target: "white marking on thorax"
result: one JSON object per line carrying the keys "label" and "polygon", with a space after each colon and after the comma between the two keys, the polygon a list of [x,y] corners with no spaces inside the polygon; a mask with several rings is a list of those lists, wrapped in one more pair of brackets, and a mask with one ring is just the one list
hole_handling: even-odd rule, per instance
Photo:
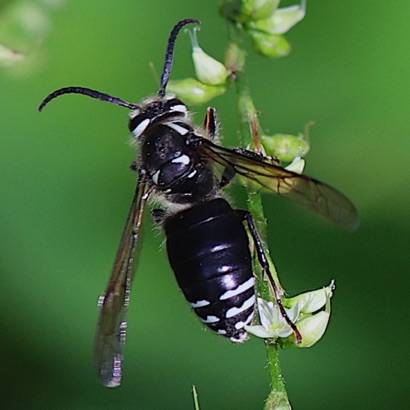
{"label": "white marking on thorax", "polygon": [[188,173],[187,178],[192,178],[195,174],[196,176],[197,171],[198,170],[193,170],[189,175]]}
{"label": "white marking on thorax", "polygon": [[176,158],[175,158],[170,162],[172,163],[181,163],[185,165],[188,165],[190,162],[190,157],[184,154]]}
{"label": "white marking on thorax", "polygon": [[163,124],[165,125],[172,129],[181,135],[186,135],[189,131],[190,130],[178,124],[171,122],[167,122]]}
{"label": "white marking on thorax", "polygon": [[160,174],[160,170],[157,170],[152,176],[151,178],[155,185],[159,184],[158,183],[159,178]]}
{"label": "white marking on thorax", "polygon": [[171,106],[169,110],[173,112],[180,112],[184,114],[188,113],[187,112],[187,108],[186,106],[182,104],[178,104],[178,105]]}
{"label": "white marking on thorax", "polygon": [[255,285],[255,279],[256,278],[252,277],[251,278],[247,280],[247,281],[240,285],[235,289],[227,291],[221,295],[219,299],[222,300],[228,299],[232,297],[236,296],[246,291]]}

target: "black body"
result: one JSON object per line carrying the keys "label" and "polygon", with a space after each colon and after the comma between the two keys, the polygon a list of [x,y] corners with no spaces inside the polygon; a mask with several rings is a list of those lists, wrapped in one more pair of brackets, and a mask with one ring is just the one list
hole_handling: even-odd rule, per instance
{"label": "black body", "polygon": [[[170,263],[175,273],[178,283],[186,298],[202,321],[215,331],[233,341],[244,341],[247,335],[243,328],[245,324],[249,324],[253,318],[255,298],[254,283],[248,237],[243,225],[244,213],[240,211],[234,211],[224,199],[220,198],[193,206],[166,219],[164,225],[167,241],[167,250]],[[243,290],[239,287],[247,284]]]}
{"label": "black body", "polygon": [[254,282],[248,238],[243,224],[244,212],[233,210],[227,202],[221,198],[212,167],[207,158],[201,156],[199,147],[203,142],[203,137],[195,132],[186,113],[186,106],[178,99],[173,98],[150,102],[130,120],[129,130],[140,140],[141,150],[139,162],[140,171],[149,182],[153,191],[163,196],[168,202],[184,206],[183,211],[171,212],[165,208],[153,210],[154,219],[164,227],[167,238],[167,253],[178,283],[188,301],[202,321],[213,330],[235,342],[241,342],[247,339],[247,334],[243,328],[253,320],[255,300]]}

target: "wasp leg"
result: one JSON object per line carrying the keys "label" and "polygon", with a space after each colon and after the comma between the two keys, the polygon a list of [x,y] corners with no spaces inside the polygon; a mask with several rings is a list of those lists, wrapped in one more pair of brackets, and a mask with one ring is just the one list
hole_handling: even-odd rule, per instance
{"label": "wasp leg", "polygon": [[300,333],[295,324],[291,321],[286,312],[281,299],[282,293],[281,295],[280,287],[275,281],[271,272],[266,254],[263,246],[262,241],[257,230],[253,217],[251,213],[246,211],[238,211],[243,213],[243,218],[246,220],[255,246],[258,259],[261,266],[268,278],[273,290],[275,300],[278,308],[282,316],[286,322],[291,328],[296,338],[298,344],[302,342],[302,337]]}
{"label": "wasp leg", "polygon": [[[209,136],[212,141],[217,137],[220,124],[217,112],[214,107],[208,107],[206,116],[204,122],[204,128]],[[223,188],[229,184],[236,174],[232,169],[225,168],[222,174],[221,179],[218,185],[219,189]]]}
{"label": "wasp leg", "polygon": [[221,179],[219,182],[218,187],[219,189],[226,187],[231,181],[235,176],[236,174],[234,171],[229,168],[225,168],[222,174]]}
{"label": "wasp leg", "polygon": [[211,140],[214,140],[218,133],[220,123],[216,109],[213,107],[208,107],[204,122],[204,128],[210,137]]}

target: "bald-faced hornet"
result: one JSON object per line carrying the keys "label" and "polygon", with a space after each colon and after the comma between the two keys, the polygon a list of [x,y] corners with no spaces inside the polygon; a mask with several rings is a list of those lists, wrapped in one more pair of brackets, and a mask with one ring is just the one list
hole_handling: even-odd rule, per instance
{"label": "bald-faced hornet", "polygon": [[154,220],[165,230],[168,257],[178,283],[188,301],[198,316],[209,328],[234,342],[243,342],[249,337],[243,326],[251,323],[254,317],[256,296],[248,234],[244,225],[245,220],[254,244],[258,260],[271,282],[279,309],[297,336],[301,337],[294,325],[287,317],[269,269],[266,255],[250,212],[233,209],[223,197],[221,190],[236,175],[247,178],[260,187],[282,196],[347,229],[354,229],[358,222],[356,210],[350,201],[341,193],[329,186],[312,178],[289,171],[267,159],[245,150],[231,150],[213,143],[218,127],[215,110],[209,107],[204,127],[195,127],[186,105],[175,97],[166,95],[166,89],[172,67],[175,40],[182,26],[200,21],[188,19],[180,22],[173,28],[169,40],[158,95],[137,105],[97,91],[82,87],[68,87],[57,90],[46,97],[39,107],[40,112],[52,99],[64,94],[77,93],[131,109],[129,128],[139,147],[138,157],[132,167],[138,174],[137,185],[108,286],[100,301],[101,309],[95,344],[95,364],[101,384],[110,387],[119,386],[122,378],[123,349],[125,341],[127,324],[126,314],[129,303],[135,261],[134,256],[139,245],[140,230],[147,201],[150,197],[162,198],[163,206],[153,211]]}

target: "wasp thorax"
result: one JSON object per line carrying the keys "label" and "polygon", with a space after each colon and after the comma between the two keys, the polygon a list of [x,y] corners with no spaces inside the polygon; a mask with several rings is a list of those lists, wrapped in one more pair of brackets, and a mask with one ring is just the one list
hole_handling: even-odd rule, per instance
{"label": "wasp thorax", "polygon": [[167,120],[163,122],[152,124],[145,129],[141,150],[141,160],[146,174],[157,189],[168,195],[176,194],[176,198],[171,198],[177,202],[191,202],[196,199],[205,197],[211,193],[214,187],[213,174],[207,163],[201,160],[196,148],[191,142],[195,135],[194,131],[190,125],[183,121]]}

